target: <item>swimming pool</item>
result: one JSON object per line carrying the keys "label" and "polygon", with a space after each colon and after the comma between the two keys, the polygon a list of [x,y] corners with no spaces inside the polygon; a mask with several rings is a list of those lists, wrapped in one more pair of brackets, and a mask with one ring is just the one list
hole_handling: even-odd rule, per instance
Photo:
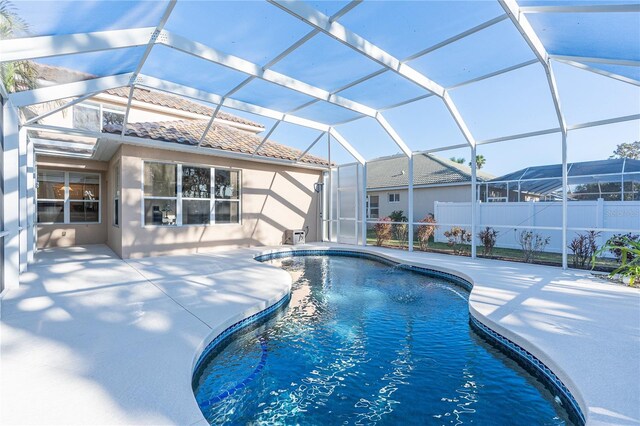
{"label": "swimming pool", "polygon": [[572,424],[568,412],[559,404],[557,396],[510,358],[486,342],[469,327],[468,292],[449,281],[419,274],[373,260],[336,256],[305,256],[268,261],[291,272],[294,281],[290,301],[274,314],[239,331],[218,343],[201,361],[194,375],[193,390],[204,415],[210,423],[327,424],[546,424]]}

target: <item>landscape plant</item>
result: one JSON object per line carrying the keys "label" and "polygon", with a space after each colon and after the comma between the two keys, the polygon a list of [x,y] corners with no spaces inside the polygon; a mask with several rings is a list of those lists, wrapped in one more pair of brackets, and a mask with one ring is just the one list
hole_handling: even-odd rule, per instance
{"label": "landscape plant", "polygon": [[543,237],[539,234],[531,231],[522,231],[519,236],[519,242],[522,248],[522,252],[524,261],[528,263],[533,263],[537,254],[543,252],[546,247],[550,241],[550,237]]}
{"label": "landscape plant", "polygon": [[380,221],[374,225],[374,230],[376,237],[376,245],[381,246],[392,237],[392,230],[391,219],[388,217],[384,217],[378,220]]}
{"label": "landscape plant", "polygon": [[620,252],[620,266],[610,273],[610,277],[620,276],[629,278],[629,285],[633,286],[640,282],[640,240],[637,238],[634,239],[628,236],[624,236],[617,235],[608,240],[603,247],[594,253],[591,259],[592,269],[595,268],[596,258],[607,251],[613,252],[615,250]]}
{"label": "landscape plant", "polygon": [[404,214],[403,210],[397,210],[390,213],[389,217],[392,222],[397,222],[392,225],[392,232],[395,238],[399,243],[401,247],[404,247],[407,242],[408,236],[408,228],[407,224],[401,222],[407,222],[408,218]]}
{"label": "landscape plant", "polygon": [[640,235],[636,234],[629,233],[625,234],[616,234],[608,240],[605,244],[605,246],[608,246],[607,250],[614,255],[618,263],[621,263],[624,255],[627,261],[632,261],[636,255],[628,250],[623,254],[622,248],[627,247],[629,243],[636,242],[640,242]]}
{"label": "landscape plant", "polygon": [[573,258],[572,263],[574,268],[584,268],[596,252],[597,250],[597,238],[600,234],[600,232],[593,231],[589,231],[585,234],[578,234],[567,247],[573,252]]}
{"label": "landscape plant", "polygon": [[444,232],[444,235],[448,240],[447,244],[453,249],[454,254],[459,255],[464,254],[466,250],[466,246],[471,242],[471,233],[465,229],[458,226],[454,226],[449,230]]}
{"label": "landscape plant", "polygon": [[492,252],[497,240],[498,232],[494,229],[490,227],[486,227],[486,228],[482,230],[478,233],[478,237],[483,246],[483,250],[482,254],[485,256],[489,256]]}
{"label": "landscape plant", "polygon": [[417,231],[417,235],[420,247],[420,249],[424,251],[428,248],[429,240],[433,235],[437,226],[433,225],[437,222],[432,214],[429,214],[419,221],[420,223],[424,223],[427,225],[419,225]]}

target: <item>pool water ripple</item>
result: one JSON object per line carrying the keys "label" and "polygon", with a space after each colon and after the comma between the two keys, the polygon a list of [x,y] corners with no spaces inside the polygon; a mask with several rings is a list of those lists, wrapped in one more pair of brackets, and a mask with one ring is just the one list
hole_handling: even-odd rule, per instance
{"label": "pool water ripple", "polygon": [[194,394],[210,424],[431,424],[552,425],[571,424],[567,413],[554,400],[555,395],[516,363],[476,334],[469,326],[468,292],[449,282],[370,260],[332,256],[307,256],[273,260],[269,262],[291,272],[295,280],[288,305],[277,313],[232,335],[209,353],[194,376]]}

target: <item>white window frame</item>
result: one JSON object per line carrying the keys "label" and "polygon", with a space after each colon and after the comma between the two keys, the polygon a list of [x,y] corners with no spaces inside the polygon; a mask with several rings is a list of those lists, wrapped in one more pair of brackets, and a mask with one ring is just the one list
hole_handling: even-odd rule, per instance
{"label": "white window frame", "polygon": [[[366,201],[366,205],[367,219],[379,219],[380,203],[380,199],[379,195],[367,195]],[[371,201],[372,197],[377,197],[378,199],[378,203],[376,207],[372,207],[371,205]],[[372,218],[371,213],[372,209],[376,209],[378,211],[377,216],[378,217]]]}
{"label": "white window frame", "polygon": [[[90,225],[101,224],[102,214],[102,184],[101,179],[102,177],[100,173],[73,171],[59,171],[64,173],[64,199],[41,199],[37,198],[37,188],[36,191],[36,221],[38,216],[38,211],[37,206],[38,202],[63,202],[63,210],[64,218],[63,222],[37,222],[38,225]],[[69,182],[69,174],[76,174],[88,176],[98,176],[98,200],[89,202],[98,203],[98,222],[72,222],[70,219],[70,206],[71,202],[88,202],[85,200],[70,199]],[[54,169],[44,169],[40,168],[41,171],[46,170],[57,171]],[[38,187],[40,183],[36,174],[37,185]]]}
{"label": "white window frame", "polygon": [[73,106],[72,117],[71,116],[72,123],[72,127],[75,128],[74,120],[77,107],[84,107],[98,110],[99,114],[99,127],[98,132],[102,132],[104,117],[104,112],[121,113],[124,117],[126,114],[126,109],[119,110],[116,106],[106,105],[106,106],[101,103],[91,102],[82,102]]}
{"label": "white window frame", "polygon": [[[164,228],[187,227],[228,226],[242,226],[243,222],[243,205],[242,201],[243,195],[243,170],[236,168],[225,166],[215,166],[203,164],[187,163],[180,163],[168,161],[150,160],[142,159],[142,166],[141,191],[141,228]],[[165,197],[145,196],[144,190],[145,184],[145,175],[144,171],[146,163],[168,164],[177,166],[176,179],[177,179],[176,186],[177,188],[176,197]],[[188,198],[182,196],[182,171],[183,167],[193,167],[210,169],[210,198]],[[176,200],[176,223],[172,225],[162,225],[146,224],[145,209],[145,199],[172,200]],[[238,199],[216,198],[215,193],[215,170],[235,171],[239,174],[238,178],[239,184],[238,195]],[[209,200],[210,204],[210,219],[208,224],[183,224],[182,200],[189,201],[200,201]],[[224,223],[217,223],[215,216],[215,205],[216,201],[228,201],[238,203],[238,222]]]}
{"label": "white window frame", "polygon": [[[388,193],[388,202],[391,204],[396,204],[400,202],[400,193]],[[393,200],[392,202],[392,198],[393,196]]]}

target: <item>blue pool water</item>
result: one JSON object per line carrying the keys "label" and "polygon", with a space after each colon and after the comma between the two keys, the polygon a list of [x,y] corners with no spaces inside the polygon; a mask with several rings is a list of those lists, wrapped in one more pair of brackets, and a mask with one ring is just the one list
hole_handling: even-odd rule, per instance
{"label": "blue pool water", "polygon": [[468,292],[449,282],[369,260],[334,256],[308,256],[268,261],[292,273],[294,281],[290,302],[275,314],[238,332],[215,347],[201,363],[194,375],[194,394],[210,424],[408,424],[459,425],[472,423],[480,425],[550,425],[571,424],[568,414],[545,387],[516,363],[486,342],[469,327]]}

